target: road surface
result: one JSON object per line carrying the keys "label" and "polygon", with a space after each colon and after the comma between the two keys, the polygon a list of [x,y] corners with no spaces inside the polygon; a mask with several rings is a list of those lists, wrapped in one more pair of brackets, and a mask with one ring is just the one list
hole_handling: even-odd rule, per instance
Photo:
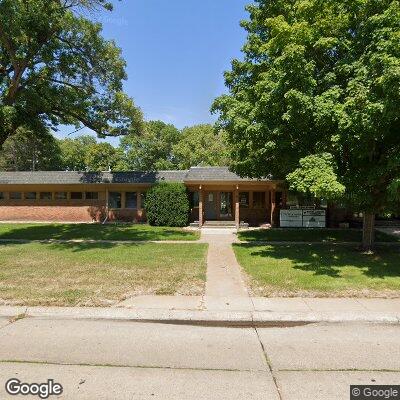
{"label": "road surface", "polygon": [[16,377],[22,382],[39,383],[52,379],[63,386],[63,395],[49,398],[76,399],[166,399],[170,400],[201,399],[229,399],[312,400],[349,399],[349,384],[400,384],[400,325],[345,324],[325,324],[321,323],[282,328],[236,328],[176,325],[103,320],[56,320],[33,318],[24,318],[11,323],[7,319],[0,320],[0,399],[16,399],[5,392],[5,384],[8,379]]}

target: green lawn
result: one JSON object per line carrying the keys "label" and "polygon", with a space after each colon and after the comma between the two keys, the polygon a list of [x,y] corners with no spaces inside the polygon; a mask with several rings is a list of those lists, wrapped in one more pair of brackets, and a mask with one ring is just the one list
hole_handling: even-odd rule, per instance
{"label": "green lawn", "polygon": [[112,304],[131,296],[143,294],[172,295],[176,294],[199,295],[204,292],[207,244],[157,244],[149,243],[127,244],[95,243],[50,243],[8,244],[2,243],[0,247],[0,303],[31,305],[103,306]]}
{"label": "green lawn", "polygon": [[380,247],[374,255],[368,255],[360,252],[355,248],[346,246],[322,244],[296,245],[275,245],[235,244],[234,248],[238,261],[250,277],[250,284],[255,295],[266,296],[372,296],[400,296],[400,248]]}
{"label": "green lawn", "polygon": [[[261,229],[240,231],[238,235],[239,239],[243,241],[287,241],[324,242],[362,242],[362,231],[355,229],[309,229],[283,228],[281,229]],[[376,230],[376,241],[389,242],[399,241],[399,239],[391,235]]]}
{"label": "green lawn", "polygon": [[16,239],[37,240],[58,239],[69,240],[78,239],[101,240],[116,240],[120,241],[127,240],[139,241],[160,240],[197,240],[199,237],[199,233],[195,231],[187,231],[179,228],[159,227],[155,227],[147,225],[133,224],[108,224],[104,225],[98,224],[14,224],[5,223],[0,225],[0,239]]}

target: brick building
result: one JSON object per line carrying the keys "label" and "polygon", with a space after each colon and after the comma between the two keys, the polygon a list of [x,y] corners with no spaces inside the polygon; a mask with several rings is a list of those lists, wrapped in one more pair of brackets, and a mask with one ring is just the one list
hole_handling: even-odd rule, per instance
{"label": "brick building", "polygon": [[279,211],[286,201],[286,192],[282,182],[269,179],[258,180],[242,178],[232,172],[226,167],[193,167],[188,170],[178,171],[139,172],[71,172],[67,171],[55,172],[0,172],[0,221],[39,221],[82,222],[102,221],[107,217],[109,221],[146,222],[146,215],[144,201],[147,189],[158,182],[181,182],[187,187],[191,204],[191,222],[198,221],[202,225],[207,221],[234,221],[237,227],[241,221],[254,225],[265,223],[277,224]]}

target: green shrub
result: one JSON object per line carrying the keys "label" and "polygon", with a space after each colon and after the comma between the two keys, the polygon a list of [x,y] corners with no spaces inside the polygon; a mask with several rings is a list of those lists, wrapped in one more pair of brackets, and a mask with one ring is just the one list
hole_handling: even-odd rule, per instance
{"label": "green shrub", "polygon": [[147,219],[150,225],[157,226],[183,227],[188,225],[189,217],[189,201],[186,189],[184,185],[179,183],[159,183],[151,188],[147,193],[145,204]]}

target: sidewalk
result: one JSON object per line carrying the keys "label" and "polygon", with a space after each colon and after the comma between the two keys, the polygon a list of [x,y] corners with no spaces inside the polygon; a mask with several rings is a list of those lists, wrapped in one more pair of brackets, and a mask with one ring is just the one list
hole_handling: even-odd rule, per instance
{"label": "sidewalk", "polygon": [[265,298],[256,297],[250,298],[251,307],[242,307],[241,298],[225,298],[227,308],[223,309],[214,306],[213,300],[206,297],[172,296],[141,296],[130,299],[129,306],[116,306],[108,308],[70,307],[36,307],[0,306],[0,317],[11,319],[29,317],[59,319],[98,320],[122,320],[142,322],[156,322],[226,326],[233,325],[254,325],[261,324],[279,326],[289,326],[296,324],[322,322],[362,322],[400,324],[400,298],[393,299],[367,298]]}

